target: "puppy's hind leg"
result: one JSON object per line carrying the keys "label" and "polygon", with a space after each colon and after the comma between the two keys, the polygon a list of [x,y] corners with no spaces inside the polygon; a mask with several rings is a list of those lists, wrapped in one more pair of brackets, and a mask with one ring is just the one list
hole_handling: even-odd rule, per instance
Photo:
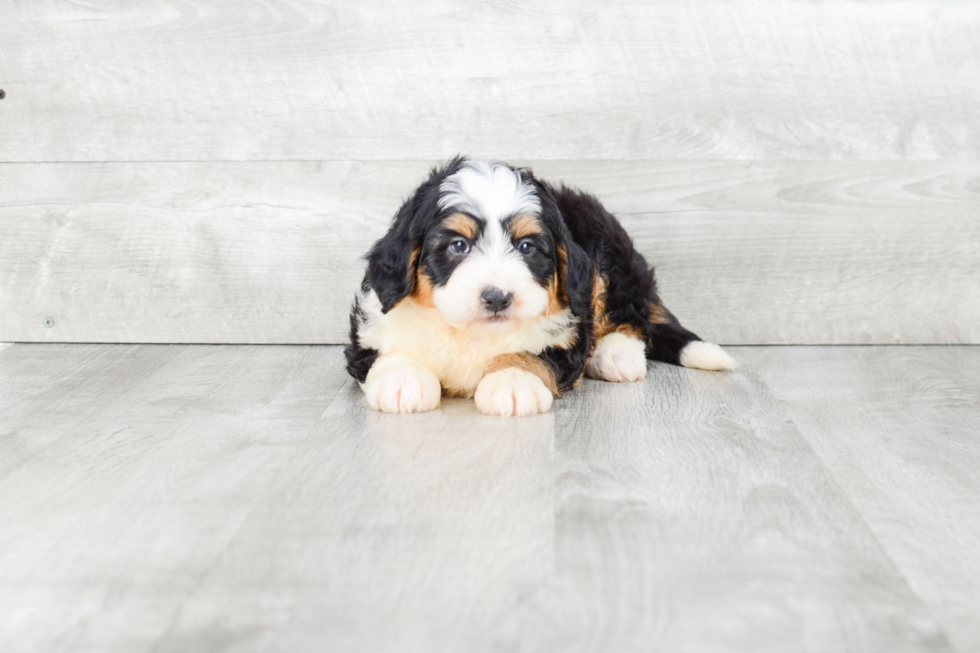
{"label": "puppy's hind leg", "polygon": [[586,375],[591,378],[615,382],[634,382],[644,379],[646,375],[646,367],[645,344],[642,339],[630,334],[616,331],[602,336],[598,341],[593,355],[589,360],[585,368]]}

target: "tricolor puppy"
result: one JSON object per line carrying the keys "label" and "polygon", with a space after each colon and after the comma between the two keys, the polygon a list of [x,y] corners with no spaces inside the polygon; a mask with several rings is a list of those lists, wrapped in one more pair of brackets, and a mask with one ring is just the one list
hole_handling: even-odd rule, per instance
{"label": "tricolor puppy", "polygon": [[658,298],[653,272],[616,219],[593,196],[540,181],[527,169],[458,158],[432,174],[399,209],[387,234],[370,249],[365,277],[351,313],[351,343],[346,352],[348,371],[361,385],[372,409],[395,413],[430,411],[438,406],[442,395],[473,397],[480,412],[497,415],[527,415],[548,411],[554,398],[574,387],[582,375],[614,382],[633,382],[645,378],[647,358],[707,370],[733,369],[736,363],[725,352],[684,329]]}

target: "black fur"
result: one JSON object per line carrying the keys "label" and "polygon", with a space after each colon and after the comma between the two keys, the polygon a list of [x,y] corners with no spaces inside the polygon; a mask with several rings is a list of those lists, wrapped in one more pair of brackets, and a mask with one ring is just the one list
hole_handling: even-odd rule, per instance
{"label": "black fur", "polygon": [[[454,254],[449,248],[450,242],[460,238],[460,234],[448,229],[440,227],[430,227],[429,231],[425,237],[421,247],[420,259],[423,272],[435,286],[445,286],[458,264],[465,259],[465,255]],[[448,212],[444,212],[439,215],[440,220]]]}
{"label": "black fur", "polygon": [[[569,390],[580,379],[594,345],[595,325],[601,316],[593,315],[593,288],[596,272],[606,280],[605,321],[614,325],[630,325],[645,335],[647,358],[677,364],[683,347],[699,337],[684,328],[662,304],[658,294],[653,270],[636,250],[626,231],[595,197],[563,186],[557,188],[535,178],[529,169],[519,169],[523,178],[535,186],[542,206],[541,219],[551,240],[534,237],[535,252],[526,259],[530,270],[543,286],[558,269],[567,306],[578,319],[577,336],[570,348],[550,348],[539,354],[555,374],[559,391]],[[457,234],[439,227],[448,212],[439,209],[440,184],[466,161],[460,156],[441,168],[433,169],[429,177],[399,209],[387,234],[373,246],[367,256],[368,267],[363,284],[364,289],[375,289],[385,314],[412,291],[419,267],[434,285],[445,285],[458,262],[448,246]],[[360,382],[364,381],[379,352],[361,346],[358,337],[358,320],[363,315],[356,299],[351,313],[351,344],[345,349],[348,372]]]}
{"label": "black fur", "polygon": [[[379,353],[376,349],[360,347],[358,332],[358,322],[365,317],[357,299],[355,298],[350,317],[350,329],[349,333],[351,343],[345,349],[345,355],[347,362],[346,368],[349,374],[359,382],[363,384],[370,369],[373,365]],[[366,278],[362,285],[367,283]]]}
{"label": "black fur", "polygon": [[[554,234],[536,234],[526,236],[514,242],[515,248],[525,241],[532,246],[531,252],[523,257],[524,262],[539,284],[546,286],[551,279],[557,267],[557,263],[555,247],[556,239]],[[505,228],[509,221],[505,221]]]}
{"label": "black fur", "polygon": [[368,266],[365,282],[377,293],[385,313],[413,290],[417,261],[412,259],[413,251],[420,250],[424,239],[430,228],[439,223],[442,215],[438,207],[439,187],[444,179],[458,169],[464,159],[458,157],[442,168],[433,170],[428,178],[399,209],[387,234],[373,245],[367,256]]}
{"label": "black fur", "polygon": [[[619,222],[594,196],[562,186],[556,189],[547,184],[542,184],[553,197],[570,232],[573,240],[581,245],[597,270],[607,281],[605,308],[607,319],[615,325],[627,324],[636,327],[645,335],[647,358],[678,365],[681,351],[688,343],[699,339],[695,334],[683,328],[678,321],[663,305],[658,294],[654,271],[634,247],[631,239]],[[658,321],[650,321],[655,315],[660,317]]]}
{"label": "black fur", "polygon": [[[460,166],[464,159],[457,157],[444,167],[432,169],[429,177],[400,207],[386,235],[376,242],[366,256],[368,264],[362,286],[363,290],[374,289],[382,304],[382,311],[386,313],[413,290],[418,261],[413,259],[413,251],[420,249],[426,232],[440,220],[438,208],[439,187],[443,180]],[[358,321],[364,317],[363,310],[355,297],[350,316],[350,343],[345,349],[348,373],[362,384],[379,354],[377,350],[361,346],[358,334]]]}
{"label": "black fur", "polygon": [[560,392],[570,391],[580,379],[584,371],[591,352],[593,341],[593,321],[590,313],[585,313],[578,324],[576,341],[570,348],[563,348],[551,347],[540,353],[539,357],[547,363],[554,373],[557,387]]}
{"label": "black fur", "polygon": [[[550,348],[538,355],[547,363],[555,374],[557,386],[560,392],[568,391],[577,383],[583,373],[594,344],[591,302],[595,272],[595,263],[575,240],[549,187],[536,179],[528,169],[522,169],[522,175],[527,178],[535,185],[542,208],[541,219],[550,233],[555,244],[554,263],[562,280],[565,299],[572,314],[579,320],[575,341],[570,348]],[[559,246],[565,250],[565,260],[563,265],[557,250]]]}

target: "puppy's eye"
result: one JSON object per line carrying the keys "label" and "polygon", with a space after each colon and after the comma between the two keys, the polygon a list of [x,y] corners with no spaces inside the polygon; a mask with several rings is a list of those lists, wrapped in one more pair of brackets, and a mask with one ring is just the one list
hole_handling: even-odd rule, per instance
{"label": "puppy's eye", "polygon": [[533,243],[528,240],[524,240],[519,243],[517,248],[519,252],[523,255],[527,255],[534,251],[535,248]]}
{"label": "puppy's eye", "polygon": [[454,239],[450,244],[451,251],[457,254],[464,254],[468,253],[470,249],[470,245],[466,240],[462,239]]}

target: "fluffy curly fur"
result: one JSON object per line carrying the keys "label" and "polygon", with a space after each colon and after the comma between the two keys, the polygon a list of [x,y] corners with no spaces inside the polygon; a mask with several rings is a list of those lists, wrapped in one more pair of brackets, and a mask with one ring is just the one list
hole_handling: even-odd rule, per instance
{"label": "fluffy curly fur", "polygon": [[443,394],[475,398],[479,411],[500,415],[526,415],[549,410],[553,398],[573,388],[584,374],[609,381],[630,382],[645,378],[647,359],[710,370],[733,369],[736,363],[720,348],[685,330],[659,299],[653,270],[635,249],[626,231],[595,197],[563,186],[555,187],[536,178],[529,169],[457,158],[433,172],[398,211],[387,234],[367,253],[368,267],[351,312],[350,344],[346,350],[348,372],[362,385],[371,408],[388,412],[419,412],[436,408]]}

